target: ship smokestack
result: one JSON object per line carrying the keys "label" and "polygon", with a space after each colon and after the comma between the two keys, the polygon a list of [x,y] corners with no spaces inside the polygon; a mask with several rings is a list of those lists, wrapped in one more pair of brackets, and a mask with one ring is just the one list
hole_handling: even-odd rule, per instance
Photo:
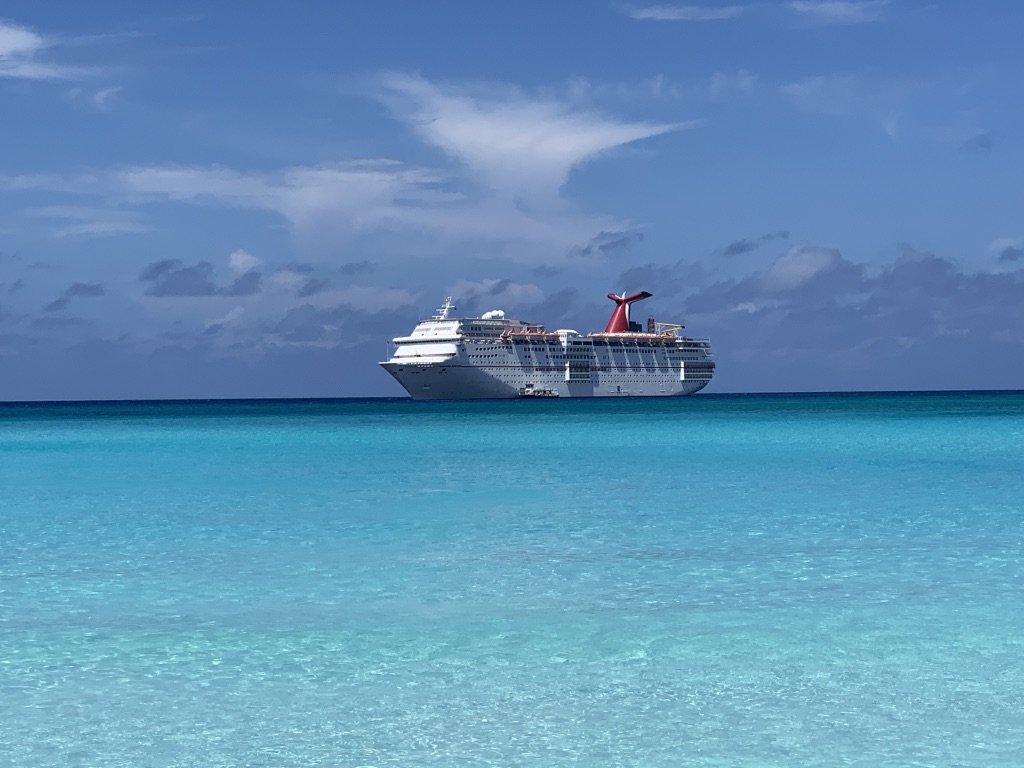
{"label": "ship smokestack", "polygon": [[643,291],[629,296],[620,296],[610,293],[608,294],[608,298],[616,302],[616,306],[604,330],[605,333],[625,333],[629,332],[629,304],[649,297],[653,294]]}

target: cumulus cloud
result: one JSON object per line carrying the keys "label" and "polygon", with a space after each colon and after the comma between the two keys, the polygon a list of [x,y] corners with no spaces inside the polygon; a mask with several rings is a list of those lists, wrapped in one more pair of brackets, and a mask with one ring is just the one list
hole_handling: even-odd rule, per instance
{"label": "cumulus cloud", "polygon": [[685,4],[660,4],[638,7],[623,7],[623,12],[632,19],[643,20],[689,22],[711,21],[732,19],[740,16],[744,11],[744,6],[740,5],[717,6]]}
{"label": "cumulus cloud", "polygon": [[252,271],[260,264],[260,260],[248,252],[242,249],[237,249],[229,254],[229,267],[232,272],[240,275]]}
{"label": "cumulus cloud", "polygon": [[[709,284],[678,298],[687,308],[690,328],[713,337],[720,364],[718,384],[727,390],[795,390],[809,387],[844,389],[966,388],[981,386],[1008,386],[1024,372],[1021,361],[1024,350],[1024,270],[1000,273],[964,272],[947,259],[903,245],[897,259],[872,270],[843,258],[837,249],[808,245],[792,248],[763,272]],[[962,365],[948,366],[949,359],[961,360]]]}
{"label": "cumulus cloud", "polygon": [[774,292],[791,290],[804,284],[816,276],[836,268],[842,262],[838,249],[801,245],[792,248],[775,260],[762,278],[763,284],[768,291]]}

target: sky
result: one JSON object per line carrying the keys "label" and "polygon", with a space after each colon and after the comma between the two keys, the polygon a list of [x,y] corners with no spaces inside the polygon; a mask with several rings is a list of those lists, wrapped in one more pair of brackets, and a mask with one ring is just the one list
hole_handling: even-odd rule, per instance
{"label": "sky", "polygon": [[688,335],[712,340],[718,367],[710,392],[1024,388],[1024,45],[1024,5],[1015,1],[815,0],[704,3],[403,1],[347,2],[6,2],[0,8],[0,400],[396,396],[404,393],[379,366],[391,337],[404,334],[451,294],[462,316],[494,309],[550,327],[600,331],[613,307],[607,292],[652,291],[633,317],[685,322]]}

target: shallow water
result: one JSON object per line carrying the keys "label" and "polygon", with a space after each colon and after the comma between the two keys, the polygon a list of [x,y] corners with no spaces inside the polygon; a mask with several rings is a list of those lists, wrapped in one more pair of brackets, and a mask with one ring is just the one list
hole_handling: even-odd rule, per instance
{"label": "shallow water", "polygon": [[1024,394],[703,396],[669,400],[428,403],[369,401],[0,406],[0,757],[17,766],[544,766],[574,764],[585,766],[1020,766],[1024,757]]}

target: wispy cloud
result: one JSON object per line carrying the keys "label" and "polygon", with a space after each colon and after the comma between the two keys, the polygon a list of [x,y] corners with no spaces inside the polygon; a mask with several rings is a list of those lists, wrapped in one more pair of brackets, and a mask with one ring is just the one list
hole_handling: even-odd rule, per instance
{"label": "wispy cloud", "polygon": [[[601,231],[619,229],[629,224],[613,218],[575,213],[563,205],[526,212],[515,200],[482,197],[449,189],[456,180],[446,172],[407,166],[393,161],[376,161],[326,166],[299,166],[266,173],[250,173],[219,167],[137,166],[77,175],[29,174],[0,178],[0,187],[15,190],[43,190],[100,199],[125,207],[147,207],[155,203],[225,206],[264,211],[283,218],[296,236],[308,244],[329,243],[336,249],[338,237],[379,231],[420,237],[426,233],[438,238],[490,242],[546,244],[556,249],[523,248],[523,258],[539,259],[563,257],[573,245],[587,241]],[[98,230],[102,225],[90,222],[68,227],[65,236],[87,229]],[[125,230],[141,224],[107,222],[111,233],[119,225]],[[53,206],[45,211],[78,210],[73,206]]]}
{"label": "wispy cloud", "polygon": [[305,245],[336,248],[339,238],[383,231],[396,238],[432,236],[434,242],[475,241],[504,244],[506,257],[527,261],[567,258],[573,248],[604,233],[631,229],[631,221],[576,211],[561,189],[574,169],[616,149],[647,138],[695,126],[697,122],[659,123],[622,120],[551,97],[529,96],[510,86],[441,86],[415,75],[390,74],[378,78],[379,98],[426,143],[444,151],[454,162],[435,168],[414,166],[390,158],[287,167],[269,171],[251,171],[215,166],[134,165],[76,174],[25,174],[0,177],[0,189],[41,190],[82,198],[85,206],[52,206],[32,211],[29,215],[63,221],[54,234],[63,237],[134,232],[146,228],[139,216],[156,203],[238,207],[266,212],[282,218]]}
{"label": "wispy cloud", "polygon": [[150,227],[139,220],[138,214],[133,211],[114,209],[64,205],[53,205],[23,209],[21,213],[24,216],[46,222],[51,236],[58,239],[102,237],[145,232],[150,231]]}
{"label": "wispy cloud", "polygon": [[623,7],[622,11],[631,18],[641,20],[688,22],[694,22],[724,20],[735,18],[743,14],[745,8],[741,5],[718,6],[681,4],[658,4],[654,5],[635,7]]}
{"label": "wispy cloud", "polygon": [[110,112],[123,88],[119,86],[112,86],[96,90],[79,87],[72,88],[66,92],[66,98],[68,102],[99,112]]}
{"label": "wispy cloud", "polygon": [[48,80],[75,79],[90,73],[87,69],[54,63],[45,54],[56,45],[55,41],[40,34],[30,28],[0,18],[0,78],[35,80]]}
{"label": "wispy cloud", "polygon": [[567,180],[572,169],[616,147],[684,128],[694,127],[695,123],[663,123],[629,122],[572,108],[569,104],[552,99],[533,98],[505,86],[473,89],[438,85],[416,75],[390,74],[382,77],[382,99],[426,142],[439,148],[462,163],[493,192],[544,200],[554,197]]}
{"label": "wispy cloud", "polygon": [[889,0],[792,0],[787,3],[787,8],[805,19],[822,24],[853,24],[873,22],[881,18]]}

